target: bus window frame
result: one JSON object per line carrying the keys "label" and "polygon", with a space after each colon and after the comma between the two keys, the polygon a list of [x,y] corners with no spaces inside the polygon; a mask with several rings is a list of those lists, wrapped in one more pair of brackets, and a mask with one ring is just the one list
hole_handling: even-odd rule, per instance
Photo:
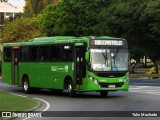
{"label": "bus window frame", "polygon": [[[62,55],[65,53],[61,51],[65,50],[64,49],[63,50],[64,46],[70,46],[71,48],[72,53],[70,54],[74,55],[74,51],[73,47],[74,49],[74,44],[73,43],[69,44],[68,43],[64,44],[65,43],[61,44],[52,44],[40,45],[42,44],[38,45],[29,45],[21,46],[20,61],[21,62],[74,62],[73,56],[71,60],[64,60],[62,59]],[[33,47],[45,47],[45,46],[49,47],[48,58],[50,59],[46,60],[41,60],[43,61],[37,60],[31,60],[29,56],[30,56],[31,53],[34,53],[32,52],[30,52],[30,48]],[[60,46],[60,51],[59,49],[60,56],[59,54],[60,58],[59,60],[52,60],[51,57],[51,47],[53,46]],[[22,50],[24,47],[28,47],[28,49],[29,53],[27,53],[29,58],[29,59],[25,61],[26,60],[22,60]],[[67,51],[66,49],[65,51]]]}
{"label": "bus window frame", "polygon": [[[12,47],[4,47],[2,52],[3,54],[3,61],[6,62],[11,62],[12,60]],[[6,52],[5,54],[6,50],[6,49],[10,49],[10,57],[9,57],[7,61],[6,59],[6,54],[5,56]]]}

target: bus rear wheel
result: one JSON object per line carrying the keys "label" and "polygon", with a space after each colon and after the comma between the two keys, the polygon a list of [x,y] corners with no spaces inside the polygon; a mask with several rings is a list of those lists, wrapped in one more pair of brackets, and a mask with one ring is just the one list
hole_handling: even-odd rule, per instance
{"label": "bus rear wheel", "polygon": [[108,91],[100,91],[101,98],[102,97],[107,97],[108,93]]}
{"label": "bus rear wheel", "polygon": [[69,82],[67,88],[68,86],[67,90],[68,89],[69,96],[71,97],[75,97],[76,95],[76,91],[74,90],[73,83],[71,81]]}
{"label": "bus rear wheel", "polygon": [[32,91],[31,90],[28,77],[24,77],[26,78],[23,78],[23,91],[28,94]]}

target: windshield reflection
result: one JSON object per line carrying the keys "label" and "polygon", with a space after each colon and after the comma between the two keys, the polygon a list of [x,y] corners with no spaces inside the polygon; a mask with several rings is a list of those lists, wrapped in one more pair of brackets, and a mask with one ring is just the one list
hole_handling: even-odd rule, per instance
{"label": "windshield reflection", "polygon": [[128,53],[127,49],[122,49],[118,48],[116,49],[91,49],[90,51],[90,55],[91,69],[95,71],[127,71],[128,69]]}

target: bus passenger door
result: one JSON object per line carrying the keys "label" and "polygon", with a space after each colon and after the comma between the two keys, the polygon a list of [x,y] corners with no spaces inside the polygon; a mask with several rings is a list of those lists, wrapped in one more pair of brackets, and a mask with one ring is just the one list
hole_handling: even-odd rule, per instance
{"label": "bus passenger door", "polygon": [[76,88],[80,90],[81,88],[82,90],[81,84],[82,86],[82,79],[85,77],[86,73],[86,66],[85,57],[85,53],[86,47],[84,46],[76,46],[75,49],[75,84],[77,87]]}
{"label": "bus passenger door", "polygon": [[11,71],[12,75],[12,84],[14,85],[18,85],[19,83],[19,66],[20,52],[20,47],[19,46],[17,47],[13,47],[12,50],[12,71],[11,69],[12,73]]}

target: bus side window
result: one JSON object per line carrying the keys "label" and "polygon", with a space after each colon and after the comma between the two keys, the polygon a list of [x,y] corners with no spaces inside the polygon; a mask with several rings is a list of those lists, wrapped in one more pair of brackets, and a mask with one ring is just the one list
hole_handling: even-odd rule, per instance
{"label": "bus side window", "polygon": [[62,61],[67,62],[72,62],[73,60],[73,53],[72,46],[66,45],[62,47],[64,48],[63,49],[61,55],[62,53]]}
{"label": "bus side window", "polygon": [[36,48],[38,47],[33,46],[31,47],[29,47],[29,61],[31,61],[32,62],[37,60],[37,59],[36,56],[37,58],[36,52]]}
{"label": "bus side window", "polygon": [[73,52],[71,50],[68,54],[68,61],[72,62],[73,60]]}
{"label": "bus side window", "polygon": [[21,56],[20,60],[24,62],[29,61],[29,47],[22,47],[21,52]]}
{"label": "bus side window", "polygon": [[49,61],[49,46],[42,46],[41,49],[40,57],[40,61]]}
{"label": "bus side window", "polygon": [[7,62],[11,61],[11,48],[4,48],[4,61]]}
{"label": "bus side window", "polygon": [[44,59],[43,55],[42,54],[42,47],[36,47],[36,61],[43,61]]}
{"label": "bus side window", "polygon": [[60,57],[61,53],[60,54],[61,48],[61,46],[53,46],[55,45],[51,46],[50,51],[50,60],[56,62],[61,61]]}
{"label": "bus side window", "polygon": [[72,62],[73,60],[73,55],[72,51],[63,51],[62,56],[62,60],[68,62]]}

